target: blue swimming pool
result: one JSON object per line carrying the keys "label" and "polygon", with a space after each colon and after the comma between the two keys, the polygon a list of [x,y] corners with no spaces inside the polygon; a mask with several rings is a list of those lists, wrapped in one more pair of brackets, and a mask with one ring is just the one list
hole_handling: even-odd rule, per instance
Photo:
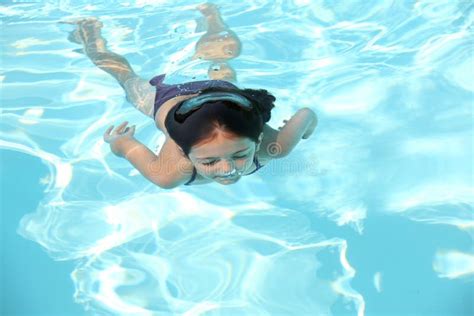
{"label": "blue swimming pool", "polygon": [[320,123],[310,140],[302,140],[293,152],[232,185],[207,184],[164,190],[147,182],[127,161],[114,156],[101,137],[108,126],[127,120],[137,126],[136,138],[156,151],[165,139],[156,128],[153,121],[129,105],[115,79],[94,66],[77,45],[67,39],[72,26],[57,22],[95,15],[104,23],[103,33],[111,50],[124,56],[144,79],[166,72],[166,83],[207,79],[209,61],[191,59],[196,41],[204,34],[194,1],[1,1],[1,73],[2,267],[1,315],[454,315],[474,315],[474,175],[473,112],[474,106],[473,1],[306,1],[215,1],[227,25],[240,37],[243,52],[229,63],[237,71],[237,86],[268,90],[277,97],[270,125],[276,128],[302,106],[315,110]]}

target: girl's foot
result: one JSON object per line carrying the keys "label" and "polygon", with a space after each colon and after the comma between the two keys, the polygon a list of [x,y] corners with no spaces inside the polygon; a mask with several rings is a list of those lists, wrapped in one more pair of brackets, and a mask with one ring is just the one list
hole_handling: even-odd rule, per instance
{"label": "girl's foot", "polygon": [[68,40],[75,43],[82,44],[87,47],[91,43],[97,44],[98,42],[103,41],[101,30],[104,24],[96,18],[93,17],[81,19],[74,21],[60,22],[62,23],[71,24],[76,26],[75,30],[69,33]]}
{"label": "girl's foot", "polygon": [[234,69],[228,64],[224,62],[220,63],[215,63],[211,64],[208,70],[208,77],[213,80],[223,80],[232,82],[236,82],[236,73]]}
{"label": "girl's foot", "polygon": [[239,39],[235,33],[228,29],[219,33],[206,33],[200,38],[196,44],[195,48],[195,52],[192,59],[200,59],[218,61],[223,61],[235,58],[240,55],[241,49],[241,43]]}
{"label": "girl's foot", "polygon": [[205,16],[207,16],[219,14],[218,8],[215,4],[211,3],[204,3],[199,5],[195,8],[198,10]]}
{"label": "girl's foot", "polygon": [[206,21],[207,26],[206,33],[218,33],[227,29],[228,27],[224,22],[222,18],[218,8],[215,4],[211,3],[203,3],[195,8],[200,11]]}

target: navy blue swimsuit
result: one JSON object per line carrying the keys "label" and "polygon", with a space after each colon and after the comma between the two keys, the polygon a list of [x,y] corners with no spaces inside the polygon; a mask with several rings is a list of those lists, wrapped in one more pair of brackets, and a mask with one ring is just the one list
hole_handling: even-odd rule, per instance
{"label": "navy blue swimsuit", "polygon": [[151,85],[156,87],[156,92],[154,106],[154,113],[153,117],[155,117],[158,110],[161,105],[167,101],[177,96],[185,95],[194,94],[201,92],[201,90],[212,87],[218,87],[233,88],[237,89],[239,88],[229,82],[222,80],[209,80],[189,82],[184,83],[180,84],[172,84],[170,85],[162,83],[166,75],[165,73],[160,75],[156,76],[149,81]]}
{"label": "navy blue swimsuit", "polygon": [[[257,157],[255,154],[253,162],[256,164],[256,169],[247,175],[248,175],[252,174],[258,170],[262,167],[263,167],[259,162]],[[193,171],[191,179],[183,185],[190,185],[195,179],[197,174],[196,170],[197,169],[193,167]]]}
{"label": "navy blue swimsuit", "polygon": [[[164,74],[156,76],[150,80],[150,84],[156,87],[156,92],[154,106],[154,113],[153,117],[155,117],[159,107],[167,101],[177,96],[184,95],[195,94],[201,92],[201,90],[212,87],[221,87],[238,89],[238,87],[229,82],[222,80],[211,80],[188,82],[180,84],[172,84],[170,85],[162,83],[166,75]],[[259,162],[256,156],[254,156],[254,161],[256,168],[251,174],[255,172],[262,167]],[[184,185],[188,185],[194,181],[197,173],[195,168],[193,168],[193,173],[191,179]]]}

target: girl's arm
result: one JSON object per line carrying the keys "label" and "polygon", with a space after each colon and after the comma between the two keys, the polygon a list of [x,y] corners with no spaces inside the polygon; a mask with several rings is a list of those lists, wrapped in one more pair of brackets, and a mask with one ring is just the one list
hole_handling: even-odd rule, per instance
{"label": "girl's arm", "polygon": [[168,139],[161,149],[159,154],[155,155],[150,149],[136,140],[128,141],[124,145],[124,157],[147,179],[161,188],[166,189],[174,188],[186,182],[191,175],[193,168],[192,163],[173,148],[175,148]]}
{"label": "girl's arm", "polygon": [[287,122],[285,119],[286,124],[282,127],[281,127],[279,132],[269,127],[264,128],[264,134],[267,134],[262,143],[264,147],[267,158],[281,158],[287,156],[295,147],[301,139],[306,139],[310,137],[317,125],[317,115],[309,108],[302,108],[295,113]]}
{"label": "girl's arm", "polygon": [[104,140],[110,144],[112,152],[118,156],[126,159],[146,178],[151,182],[160,187],[166,189],[173,188],[187,181],[192,171],[192,163],[185,158],[177,151],[172,149],[173,147],[169,140],[166,141],[158,156],[148,148],[133,137],[134,127],[130,128],[125,128],[127,122],[124,122],[112,132],[113,125],[104,133]]}

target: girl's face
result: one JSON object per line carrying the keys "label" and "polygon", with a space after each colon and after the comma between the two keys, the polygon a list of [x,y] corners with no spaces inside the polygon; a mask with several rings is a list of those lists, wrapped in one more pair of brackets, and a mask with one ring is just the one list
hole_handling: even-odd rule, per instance
{"label": "girl's face", "polygon": [[[258,144],[248,138],[240,137],[233,137],[219,130],[217,136],[212,141],[198,145],[193,146],[188,156],[193,163],[198,173],[207,178],[222,184],[231,184],[236,182],[240,179],[242,175],[251,171],[254,156],[259,147],[259,142]],[[263,137],[262,133],[259,140]]]}

